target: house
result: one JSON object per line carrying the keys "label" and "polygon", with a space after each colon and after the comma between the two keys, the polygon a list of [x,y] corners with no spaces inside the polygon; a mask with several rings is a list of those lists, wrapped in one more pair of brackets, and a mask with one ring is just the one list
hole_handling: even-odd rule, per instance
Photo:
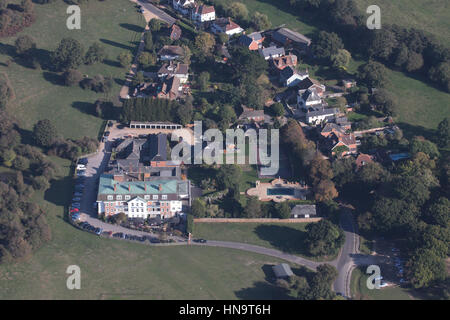
{"label": "house", "polygon": [[180,83],[182,84],[187,82],[188,78],[188,64],[176,63],[172,60],[167,63],[163,64],[157,73],[157,76],[162,79],[168,76],[174,76],[180,79]]}
{"label": "house", "polygon": [[307,108],[305,114],[305,119],[308,124],[312,124],[316,125],[320,124],[325,121],[329,121],[334,119],[336,115],[340,111],[336,108],[327,108],[321,104],[316,106]]}
{"label": "house", "polygon": [[284,263],[273,266],[272,268],[277,279],[278,278],[288,278],[294,275],[289,265],[285,263]]}
{"label": "house", "polygon": [[297,72],[293,67],[289,66],[281,70],[280,75],[280,83],[284,86],[294,86],[307,77],[308,75],[304,73],[298,72]]}
{"label": "house", "polygon": [[282,45],[286,46],[290,45],[299,49],[303,51],[307,50],[311,43],[311,39],[310,39],[303,35],[290,29],[286,28],[280,28],[272,33],[272,39]]}
{"label": "house", "polygon": [[335,119],[335,123],[341,127],[346,130],[351,130],[351,123],[348,119],[347,117],[343,116],[342,117],[338,117]]}
{"label": "house", "polygon": [[315,89],[316,92],[321,98],[326,90],[326,87],[316,80],[309,77],[307,77],[295,86],[297,87],[299,91],[299,95],[304,93],[306,90],[311,89]]}
{"label": "house", "polygon": [[[297,56],[292,54],[288,54],[290,55],[286,55],[274,58],[270,61],[272,66],[273,67],[279,70],[282,70],[287,67],[295,67],[297,64]],[[308,74],[307,70],[305,74]]]}
{"label": "house", "polygon": [[355,161],[355,162],[357,169],[357,170],[364,166],[365,165],[373,162],[373,156],[367,154],[361,153],[360,152]]}
{"label": "house", "polygon": [[264,40],[264,37],[258,32],[254,32],[248,35],[242,35],[239,39],[239,44],[246,47],[250,50],[254,51],[260,49]]}
{"label": "house", "polygon": [[242,33],[244,30],[239,25],[234,22],[229,18],[218,18],[212,23],[211,28],[212,32],[217,34],[218,33],[225,33],[230,36],[236,34]]}
{"label": "house", "polygon": [[344,79],[343,81],[342,79],[342,84],[345,89],[348,89],[356,86],[357,83],[356,82],[354,79]]}
{"label": "house", "polygon": [[171,60],[179,59],[183,57],[184,57],[184,51],[182,47],[178,46],[169,45],[165,45],[158,51],[158,55],[160,59],[160,60],[164,61]]}
{"label": "house", "polygon": [[242,113],[239,117],[240,120],[246,120],[252,122],[260,122],[265,121],[265,119],[264,110],[255,110],[250,108],[244,107],[243,106],[244,111]]}
{"label": "house", "polygon": [[285,55],[285,51],[283,47],[280,47],[272,46],[270,47],[264,48],[260,48],[259,51],[259,53],[263,56],[265,60],[267,60],[279,57]]}
{"label": "house", "polygon": [[331,146],[330,151],[331,155],[344,156],[350,154],[357,154],[357,146],[355,137],[353,133],[345,134],[337,134],[333,132],[329,137],[329,145]]}
{"label": "house", "polygon": [[215,12],[214,6],[201,5],[197,5],[192,9],[191,14],[191,18],[192,20],[200,23],[215,20],[216,17]]}
{"label": "house", "polygon": [[180,96],[181,92],[180,82],[180,78],[179,78],[175,76],[169,76],[164,79],[161,89],[157,94],[157,97],[163,99],[175,100]]}
{"label": "house", "polygon": [[326,123],[320,133],[322,136],[327,138],[328,137],[332,134],[334,133],[338,135],[341,134],[345,134],[346,132],[346,130],[340,126],[335,123]]}
{"label": "house", "polygon": [[304,91],[299,90],[298,93],[297,98],[297,102],[298,108],[306,108],[310,106],[318,105],[322,104],[322,99],[315,88],[311,88]]}
{"label": "house", "polygon": [[[124,181],[147,181],[158,177],[173,178],[180,177],[180,170],[178,161],[171,161],[167,159],[167,135],[162,133],[157,135],[153,134],[145,138],[126,138],[121,141],[117,147],[112,150],[114,157],[109,161],[108,166],[110,170],[106,172],[113,175],[115,181],[123,182]],[[173,128],[175,125],[171,125]]]}
{"label": "house", "polygon": [[194,7],[195,5],[195,0],[173,0],[172,3],[172,5],[175,10],[180,12],[181,14],[186,15],[189,13],[190,9]]}
{"label": "house", "polygon": [[99,215],[103,214],[107,217],[124,212],[128,218],[170,218],[181,212],[183,207],[183,201],[189,202],[191,189],[189,180],[169,179],[160,178],[160,179],[148,181],[130,181],[118,182],[109,174],[101,174],[99,181],[99,185],[97,197],[98,211]]}
{"label": "house", "polygon": [[174,40],[178,40],[181,38],[182,32],[181,28],[175,24],[172,25],[172,26],[168,28],[168,36],[171,40],[176,41]]}
{"label": "house", "polygon": [[310,218],[311,216],[315,216],[317,215],[316,210],[316,206],[314,205],[297,205],[293,207],[291,211],[291,218],[301,218],[299,217]]}

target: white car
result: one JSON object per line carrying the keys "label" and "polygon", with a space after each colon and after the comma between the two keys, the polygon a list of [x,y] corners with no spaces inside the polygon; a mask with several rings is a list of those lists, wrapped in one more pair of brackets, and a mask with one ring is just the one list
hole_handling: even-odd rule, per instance
{"label": "white car", "polygon": [[380,287],[381,288],[388,286],[388,283],[384,282],[381,282]]}
{"label": "white car", "polygon": [[77,170],[86,170],[86,166],[82,164],[78,164],[77,166]]}

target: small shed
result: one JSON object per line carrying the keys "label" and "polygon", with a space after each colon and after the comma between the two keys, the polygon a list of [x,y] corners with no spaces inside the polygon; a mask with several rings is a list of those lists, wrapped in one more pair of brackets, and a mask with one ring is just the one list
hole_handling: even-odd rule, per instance
{"label": "small shed", "polygon": [[279,264],[272,267],[275,275],[278,278],[288,278],[294,275],[289,265],[285,263],[281,263],[283,264]]}
{"label": "small shed", "polygon": [[316,216],[316,206],[314,205],[297,205],[293,207],[291,211],[291,217],[296,218],[305,217],[303,218],[308,218],[312,216]]}

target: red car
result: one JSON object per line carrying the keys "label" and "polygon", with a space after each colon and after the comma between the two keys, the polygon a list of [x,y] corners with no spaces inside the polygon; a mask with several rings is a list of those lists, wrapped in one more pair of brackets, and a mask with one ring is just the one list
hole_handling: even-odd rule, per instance
{"label": "red car", "polygon": [[70,213],[79,212],[79,209],[77,208],[72,208],[70,211]]}

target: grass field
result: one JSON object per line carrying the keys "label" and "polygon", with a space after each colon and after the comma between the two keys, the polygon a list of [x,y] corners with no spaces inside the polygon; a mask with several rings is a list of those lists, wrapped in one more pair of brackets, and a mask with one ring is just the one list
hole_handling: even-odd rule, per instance
{"label": "grass field", "polygon": [[[116,58],[119,53],[125,50],[134,50],[142,27],[145,23],[141,14],[138,13],[131,2],[127,0],[111,0],[106,2],[92,1],[81,6],[81,30],[68,30],[66,26],[67,13],[66,15],[67,4],[62,1],[44,5],[35,4],[36,22],[30,27],[25,29],[17,36],[26,34],[32,36],[36,42],[40,58],[44,61],[48,60],[49,54],[55,50],[62,38],[69,37],[79,40],[86,50],[92,43],[97,42],[104,46],[108,54],[108,59],[103,63],[90,66],[83,66],[78,70],[91,77],[97,74],[114,77],[114,85],[108,98],[112,99],[118,95],[126,70],[118,66]],[[92,103],[106,95],[75,87],[69,88],[59,84],[59,75],[45,70],[36,70],[23,65],[20,60],[7,66],[6,62],[13,59],[13,45],[16,37],[2,39],[0,46],[0,73],[6,73],[13,87],[16,97],[9,107],[11,113],[17,117],[22,127],[29,130],[40,119],[47,118],[53,121],[61,134],[68,138],[77,138],[85,135],[96,138],[101,124],[101,119],[93,116]]]}
{"label": "grass field", "polygon": [[377,4],[381,10],[381,23],[395,24],[407,27],[412,27],[423,30],[434,35],[440,40],[447,43],[450,36],[450,3],[446,0],[435,0],[431,1],[415,0],[398,0],[394,1],[388,0],[379,0],[375,1],[369,0],[355,0],[363,14],[369,5]]}
{"label": "grass field", "polygon": [[193,235],[197,238],[202,238],[210,240],[217,240],[239,242],[262,246],[279,250],[308,258],[308,259],[321,261],[326,260],[331,260],[335,257],[327,257],[317,258],[309,256],[304,242],[306,235],[305,227],[308,223],[194,223]]}
{"label": "grass field", "polygon": [[359,300],[411,300],[412,298],[408,292],[408,290],[400,287],[385,287],[385,288],[369,290],[367,287],[366,283],[368,275],[364,274],[359,268],[353,269],[351,280],[351,291],[354,299]]}
{"label": "grass field", "polygon": [[[63,204],[70,200],[70,181],[67,177],[70,163],[65,160],[53,158],[61,167],[61,175],[44,195],[36,194],[33,198],[45,208],[52,231],[52,241],[35,252],[30,261],[0,266],[0,299],[190,299],[274,299],[285,298],[284,293],[270,284],[266,278],[272,277],[270,265],[281,262],[274,258],[230,249],[180,246],[162,247],[154,247],[112,239],[105,239],[74,228],[64,220]],[[70,265],[78,265],[81,269],[81,290],[70,291],[66,287],[66,268]]]}

